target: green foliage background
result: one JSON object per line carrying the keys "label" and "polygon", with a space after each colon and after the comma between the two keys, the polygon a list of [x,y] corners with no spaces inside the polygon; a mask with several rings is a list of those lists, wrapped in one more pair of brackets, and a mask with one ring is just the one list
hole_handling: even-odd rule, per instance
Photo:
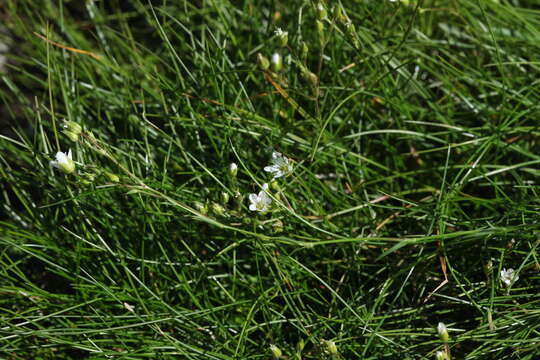
{"label": "green foliage background", "polygon": [[[537,359],[540,340],[538,229],[540,12],[537,1],[512,0],[490,1],[456,0],[327,2],[323,32],[318,31],[315,1],[138,1],[62,1],[6,0],[0,7],[0,16],[12,40],[0,86],[2,133],[0,140],[1,211],[0,236],[0,354],[7,359],[169,359],[271,359],[270,344],[275,344],[291,359],[330,359],[322,340],[334,340],[342,359],[427,359],[443,348],[434,329],[441,320],[451,329],[449,347],[455,359]],[[265,215],[249,212],[247,196],[272,178],[264,169],[275,150],[294,161],[294,173],[276,180],[273,211]],[[56,152],[73,150],[77,173],[65,175],[48,165]],[[276,51],[283,56],[284,69],[277,74],[257,68],[257,53],[270,57]],[[76,143],[62,134],[62,120],[74,121],[84,128]],[[499,279],[502,268],[514,268],[520,277],[508,288]],[[289,33],[288,48],[279,48],[274,32],[278,26]],[[240,166],[236,178],[227,172],[232,161]],[[316,83],[306,79],[306,69],[316,75]],[[301,354],[296,348],[301,339],[306,344]],[[305,42],[309,49],[305,59],[301,53]],[[213,203],[225,207],[221,215]]]}

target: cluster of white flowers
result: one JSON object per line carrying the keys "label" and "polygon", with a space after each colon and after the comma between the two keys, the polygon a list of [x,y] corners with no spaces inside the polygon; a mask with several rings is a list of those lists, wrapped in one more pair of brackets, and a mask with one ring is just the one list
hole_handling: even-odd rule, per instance
{"label": "cluster of white flowers", "polygon": [[[274,174],[272,180],[292,173],[293,167],[290,159],[289,159],[278,152],[273,152],[272,155],[271,165],[264,167],[264,171]],[[257,194],[253,193],[249,195],[250,204],[248,208],[252,211],[258,211],[262,213],[265,213],[270,210],[271,206],[272,200],[268,193],[269,186],[266,182],[262,187],[262,191]]]}

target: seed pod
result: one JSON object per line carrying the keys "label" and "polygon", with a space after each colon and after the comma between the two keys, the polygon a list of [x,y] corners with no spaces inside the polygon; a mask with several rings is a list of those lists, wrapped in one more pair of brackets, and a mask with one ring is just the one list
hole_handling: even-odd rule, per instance
{"label": "seed pod", "polygon": [[264,71],[269,69],[270,65],[269,59],[260,53],[258,53],[257,56],[257,61],[260,69]]}

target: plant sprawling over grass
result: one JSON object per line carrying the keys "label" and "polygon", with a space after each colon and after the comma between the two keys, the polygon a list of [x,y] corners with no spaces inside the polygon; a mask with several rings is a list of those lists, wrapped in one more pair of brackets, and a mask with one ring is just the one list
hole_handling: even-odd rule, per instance
{"label": "plant sprawling over grass", "polygon": [[11,44],[0,72],[0,191],[0,293],[0,354],[7,359],[171,359],[421,359],[446,358],[486,359],[537,359],[540,340],[539,243],[540,8],[533,0],[285,1],[145,1],[141,0],[79,1],[7,0],[0,4],[1,36]]}

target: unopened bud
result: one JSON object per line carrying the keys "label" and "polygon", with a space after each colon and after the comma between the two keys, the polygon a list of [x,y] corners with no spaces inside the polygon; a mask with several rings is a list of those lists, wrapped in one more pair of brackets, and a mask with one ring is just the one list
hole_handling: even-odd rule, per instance
{"label": "unopened bud", "polygon": [[317,16],[319,20],[322,20],[326,18],[327,16],[327,11],[323,3],[319,2],[316,8],[317,12]]}
{"label": "unopened bud", "polygon": [[448,331],[444,323],[440,322],[439,322],[437,327],[437,331],[439,335],[439,338],[445,343],[449,341],[449,336]]}
{"label": "unopened bud", "polygon": [[352,40],[353,44],[354,47],[358,48],[360,47],[360,43],[358,39],[355,26],[350,21],[345,24],[346,30],[348,34]]}
{"label": "unopened bud", "polygon": [[82,176],[87,180],[90,182],[93,182],[95,179],[97,175],[96,173],[83,173]]}
{"label": "unopened bud", "polygon": [[302,352],[305,346],[305,343],[303,339],[300,339],[297,344],[296,348],[299,353]]}
{"label": "unopened bud", "polygon": [[329,354],[333,355],[337,355],[338,353],[337,347],[335,343],[336,342],[334,342],[330,340],[324,340],[324,343]]}
{"label": "unopened bud", "polygon": [[241,209],[244,199],[244,197],[238,192],[236,192],[234,198],[235,207],[239,210]]}
{"label": "unopened bud", "polygon": [[308,55],[309,49],[309,48],[306,42],[302,42],[301,59],[302,61],[306,61]]}
{"label": "unopened bud", "polygon": [[316,28],[320,36],[322,36],[324,33],[324,23],[322,21],[318,20],[316,20]]}
{"label": "unopened bud", "polygon": [[74,142],[78,141],[79,136],[82,131],[82,127],[78,124],[76,122],[70,121],[64,121],[62,125],[63,131],[62,131],[70,140]]}
{"label": "unopened bud", "polygon": [[278,220],[274,222],[273,221],[272,228],[274,232],[275,233],[281,233],[283,230],[283,222],[280,220]]}
{"label": "unopened bud", "polygon": [[342,7],[338,4],[336,4],[333,9],[335,17],[338,19],[342,19],[344,15],[343,16],[343,11]]}
{"label": "unopened bud", "polygon": [[227,204],[230,198],[230,197],[229,193],[228,193],[224,191],[222,192],[221,193],[221,198],[222,202],[224,205]]}
{"label": "unopened bud", "polygon": [[229,173],[232,177],[236,177],[238,171],[238,167],[236,163],[235,164],[234,162],[230,164],[229,169]]}
{"label": "unopened bud", "polygon": [[288,32],[284,31],[280,28],[277,28],[275,32],[275,34],[276,36],[280,47],[286,47],[288,43]]}
{"label": "unopened bud", "polygon": [[63,125],[62,126],[65,130],[74,133],[75,135],[79,135],[82,131],[82,127],[77,123],[73,121],[64,121]]}
{"label": "unopened bud", "polygon": [[317,75],[310,71],[306,69],[304,70],[306,71],[302,71],[302,76],[309,84],[313,86],[317,86],[318,82],[318,78]]}
{"label": "unopened bud", "polygon": [[355,25],[351,22],[350,21],[345,24],[345,25],[347,33],[351,36],[357,35],[356,34],[356,32]]}
{"label": "unopened bud", "polygon": [[271,346],[270,344],[270,349],[275,360],[276,359],[280,359],[282,355],[282,352],[276,345],[272,344]]}
{"label": "unopened bud", "polygon": [[119,176],[113,173],[108,172],[104,172],[105,176],[109,179],[109,181],[117,183],[118,181],[119,183]]}
{"label": "unopened bud", "polygon": [[200,213],[203,215],[207,215],[208,211],[208,207],[204,204],[200,202],[195,202],[194,205],[195,209]]}
{"label": "unopened bud", "polygon": [[272,69],[274,72],[278,72],[282,70],[283,66],[282,57],[279,53],[274,53],[271,58],[271,63]]}
{"label": "unopened bud", "polygon": [[257,56],[257,61],[260,69],[264,71],[269,69],[270,65],[270,63],[267,57],[266,57],[260,53],[258,53]]}
{"label": "unopened bud", "polygon": [[435,355],[435,359],[438,360],[448,360],[448,358],[445,352],[441,351],[437,351]]}
{"label": "unopened bud", "polygon": [[66,130],[63,131],[63,132],[71,141],[75,142],[79,141],[78,140],[79,135],[70,131]]}
{"label": "unopened bud", "polygon": [[139,123],[139,121],[140,121],[138,116],[134,114],[130,114],[129,116],[128,114],[127,120],[130,124],[135,125]]}
{"label": "unopened bud", "polygon": [[226,211],[224,207],[217,203],[212,203],[211,208],[213,213],[218,216],[224,216]]}

